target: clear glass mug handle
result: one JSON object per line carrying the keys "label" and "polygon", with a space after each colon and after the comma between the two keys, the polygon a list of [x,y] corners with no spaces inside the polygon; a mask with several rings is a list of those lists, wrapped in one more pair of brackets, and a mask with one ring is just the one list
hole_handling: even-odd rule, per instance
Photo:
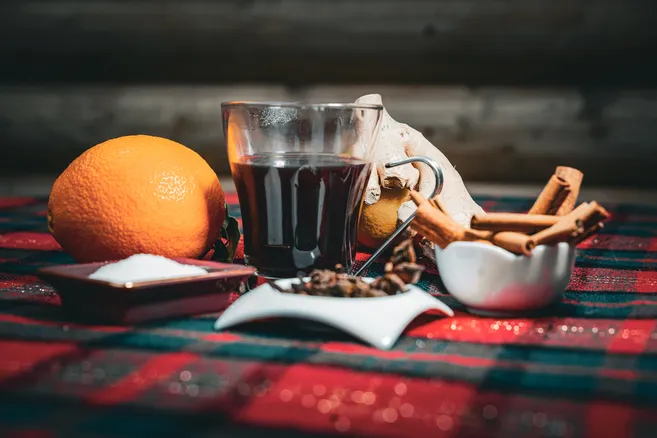
{"label": "clear glass mug handle", "polygon": [[[435,178],[435,185],[430,198],[432,198],[441,193],[444,181],[443,174],[437,163],[427,157],[419,156],[396,161],[385,164],[386,169],[415,162],[420,162],[428,166],[434,174]],[[417,211],[414,211],[393,233],[365,262],[353,275],[359,276],[381,255],[387,250],[392,243],[402,232],[406,230],[415,217]]]}

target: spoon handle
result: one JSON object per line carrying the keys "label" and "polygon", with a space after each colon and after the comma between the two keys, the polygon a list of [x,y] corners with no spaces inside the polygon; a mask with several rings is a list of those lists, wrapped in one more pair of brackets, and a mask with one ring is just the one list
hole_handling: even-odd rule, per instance
{"label": "spoon handle", "polygon": [[[384,167],[390,168],[414,162],[422,162],[431,168],[435,176],[435,185],[430,198],[431,200],[442,191],[444,181],[442,172],[438,165],[432,160],[426,157],[418,156],[387,163]],[[364,263],[354,274],[356,276],[361,276],[364,271],[379,257],[389,248],[394,241],[402,232],[406,230],[415,217],[417,210],[415,210],[392,234]]]}

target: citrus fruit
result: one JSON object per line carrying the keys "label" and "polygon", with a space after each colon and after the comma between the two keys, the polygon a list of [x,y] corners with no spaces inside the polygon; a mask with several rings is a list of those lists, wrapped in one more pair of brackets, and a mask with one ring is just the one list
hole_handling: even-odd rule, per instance
{"label": "citrus fruit", "polygon": [[144,135],[132,135],[112,139],[90,148],[73,161],[54,182],[48,204],[48,226],[56,241],[78,262],[85,262],[122,259],[138,253],[146,253],[170,257],[200,258],[209,250],[220,235],[222,225],[226,215],[223,190],[216,174],[202,157],[192,150],[176,142],[163,138]]}
{"label": "citrus fruit", "polygon": [[409,189],[392,188],[390,189],[382,188],[380,199],[375,203],[370,205],[364,204],[359,221],[358,234],[358,241],[361,245],[370,249],[376,249],[397,229],[398,211],[401,204],[409,199]]}

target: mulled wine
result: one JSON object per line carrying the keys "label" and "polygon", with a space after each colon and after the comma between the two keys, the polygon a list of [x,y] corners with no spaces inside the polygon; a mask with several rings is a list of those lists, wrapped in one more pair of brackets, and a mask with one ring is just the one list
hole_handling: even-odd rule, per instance
{"label": "mulled wine", "polygon": [[364,192],[372,164],[361,160],[326,154],[285,153],[274,155],[246,156],[230,164],[239,198],[242,215],[246,262],[258,269],[259,275],[276,278],[295,277],[299,271],[308,272],[316,268],[333,269],[338,262],[346,268],[351,268],[355,254],[357,228]]}

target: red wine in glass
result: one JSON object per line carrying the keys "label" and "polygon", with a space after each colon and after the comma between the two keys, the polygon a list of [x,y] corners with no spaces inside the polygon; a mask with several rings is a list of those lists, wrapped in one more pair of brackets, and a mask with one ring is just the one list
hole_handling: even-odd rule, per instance
{"label": "red wine in glass", "polygon": [[372,166],[369,162],[337,155],[323,154],[286,153],[269,155],[243,156],[239,162],[230,163],[240,202],[245,250],[245,261],[258,269],[258,275],[275,278],[296,277],[298,272],[309,272],[314,268],[333,269],[337,263],[350,270],[355,257],[358,222],[362,206],[363,195]]}

